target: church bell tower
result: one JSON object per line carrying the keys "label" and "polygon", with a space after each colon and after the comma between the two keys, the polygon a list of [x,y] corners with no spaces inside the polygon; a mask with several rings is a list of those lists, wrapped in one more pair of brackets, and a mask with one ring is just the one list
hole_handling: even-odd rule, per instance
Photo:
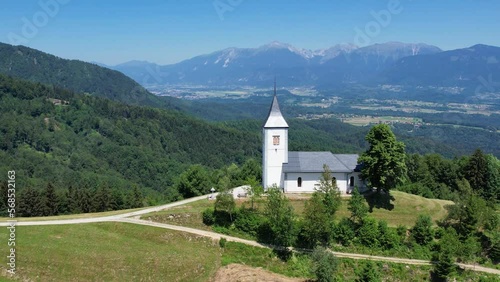
{"label": "church bell tower", "polygon": [[265,190],[274,185],[283,188],[284,180],[282,169],[283,169],[283,163],[288,163],[288,125],[281,113],[278,102],[276,92],[276,79],[274,82],[274,95],[271,107],[266,121],[263,127],[263,177],[263,186]]}

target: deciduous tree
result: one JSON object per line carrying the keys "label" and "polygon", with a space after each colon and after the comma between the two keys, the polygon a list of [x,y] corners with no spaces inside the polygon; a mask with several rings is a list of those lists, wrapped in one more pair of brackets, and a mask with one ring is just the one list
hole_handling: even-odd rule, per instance
{"label": "deciduous tree", "polygon": [[228,191],[227,190],[222,192],[221,192],[217,195],[214,208],[216,212],[225,212],[229,215],[231,223],[233,220],[233,214],[236,208],[236,206],[233,195]]}
{"label": "deciduous tree", "polygon": [[332,232],[331,223],[321,196],[318,192],[315,192],[309,200],[305,204],[301,234],[302,237],[306,246],[310,248],[315,246],[319,243],[325,245],[329,240]]}
{"label": "deciduous tree", "polygon": [[293,242],[295,237],[295,232],[293,207],[290,205],[289,201],[276,185],[268,189],[268,196],[265,211],[265,215],[271,231],[271,237],[274,244],[279,246],[286,247],[290,246]]}
{"label": "deciduous tree", "polygon": [[362,173],[363,177],[367,180],[372,187],[376,187],[379,193],[382,189],[388,191],[400,183],[406,178],[405,145],[401,142],[397,141],[395,136],[388,125],[384,124],[380,124],[375,126],[370,130],[365,139],[370,143],[370,148],[362,154],[358,161],[363,164]]}
{"label": "deciduous tree", "polygon": [[209,191],[211,187],[211,184],[209,180],[209,176],[207,172],[203,166],[199,165],[193,165],[187,170],[181,174],[179,179],[175,186],[184,198],[186,198],[203,195]]}
{"label": "deciduous tree", "polygon": [[264,191],[260,181],[259,181],[254,177],[252,176],[247,178],[246,182],[249,188],[247,190],[247,194],[249,194],[251,201],[251,209],[254,209],[254,204],[257,199],[259,199]]}

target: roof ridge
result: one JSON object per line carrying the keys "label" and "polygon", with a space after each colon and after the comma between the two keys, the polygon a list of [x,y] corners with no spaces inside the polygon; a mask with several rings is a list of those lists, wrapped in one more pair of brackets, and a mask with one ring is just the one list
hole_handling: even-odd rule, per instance
{"label": "roof ridge", "polygon": [[[339,159],[337,155],[342,155],[340,154],[333,154],[332,152],[333,157],[335,157],[346,169],[350,169],[340,158]],[[345,155],[347,154],[342,154]]]}

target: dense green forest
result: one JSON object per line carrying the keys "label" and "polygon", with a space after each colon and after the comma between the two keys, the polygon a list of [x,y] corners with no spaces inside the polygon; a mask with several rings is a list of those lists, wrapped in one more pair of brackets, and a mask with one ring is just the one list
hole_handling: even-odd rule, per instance
{"label": "dense green forest", "polygon": [[[177,112],[121,104],[110,100],[89,95],[82,95],[58,88],[30,82],[22,81],[4,76],[0,76],[0,157],[0,171],[3,176],[10,170],[16,170],[19,192],[29,186],[41,190],[50,182],[56,189],[71,187],[75,189],[97,189],[101,184],[119,191],[129,191],[135,186],[140,186],[142,191],[154,196],[162,195],[163,201],[175,199],[179,196],[173,185],[179,174],[193,164],[199,164],[208,168],[221,168],[232,163],[243,164],[249,157],[260,157],[260,143],[258,134],[249,135],[243,132],[194,119]],[[52,99],[63,99],[63,105],[55,105]]]}

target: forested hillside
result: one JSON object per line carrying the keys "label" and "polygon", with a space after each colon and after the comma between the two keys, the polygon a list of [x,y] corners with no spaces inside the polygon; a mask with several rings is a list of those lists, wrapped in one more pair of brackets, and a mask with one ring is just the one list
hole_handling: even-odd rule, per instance
{"label": "forested hillside", "polygon": [[[218,168],[234,163],[243,163],[247,158],[260,155],[260,143],[258,134],[247,134],[233,129],[211,124],[171,111],[127,105],[94,96],[77,94],[62,89],[19,80],[0,75],[0,173],[6,176],[8,170],[16,170],[19,190],[33,187],[40,189],[50,182],[56,189],[69,187],[78,188],[96,188],[101,182],[116,190],[129,190],[134,186],[138,186],[145,191],[156,191],[171,199],[177,196],[177,192],[172,187],[177,176],[192,164],[200,164],[207,167]],[[62,99],[60,105],[53,99]]]}
{"label": "forested hillside", "polygon": [[64,59],[33,49],[22,46],[16,46],[0,43],[0,73],[35,82],[53,85],[62,88],[71,90],[80,93],[86,93],[108,98],[129,104],[144,105],[159,107],[169,107],[169,101],[160,99],[146,90],[136,82],[119,72],[81,61]]}

